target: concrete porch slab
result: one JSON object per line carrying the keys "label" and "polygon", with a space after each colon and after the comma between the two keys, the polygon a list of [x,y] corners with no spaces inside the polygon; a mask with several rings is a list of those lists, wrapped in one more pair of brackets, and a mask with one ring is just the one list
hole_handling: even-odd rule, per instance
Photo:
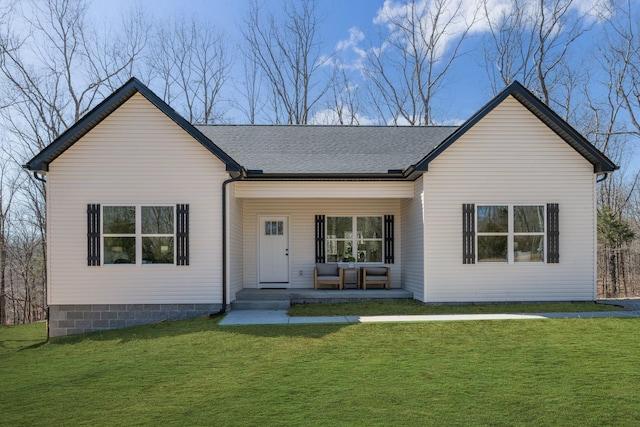
{"label": "concrete porch slab", "polygon": [[413,293],[404,289],[369,289],[365,290],[357,289],[338,290],[334,289],[320,289],[322,290],[289,288],[290,289],[268,289],[244,288],[236,293],[236,301],[263,300],[267,301],[288,300],[293,304],[297,303],[340,302],[370,301],[381,300],[408,300],[413,299]]}

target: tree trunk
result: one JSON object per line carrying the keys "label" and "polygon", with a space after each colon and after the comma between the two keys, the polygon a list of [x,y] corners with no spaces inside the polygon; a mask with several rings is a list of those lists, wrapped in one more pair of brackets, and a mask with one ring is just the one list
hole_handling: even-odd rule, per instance
{"label": "tree trunk", "polygon": [[614,249],[609,255],[609,273],[611,281],[611,290],[612,296],[617,297],[618,295],[618,288],[617,265],[617,255]]}

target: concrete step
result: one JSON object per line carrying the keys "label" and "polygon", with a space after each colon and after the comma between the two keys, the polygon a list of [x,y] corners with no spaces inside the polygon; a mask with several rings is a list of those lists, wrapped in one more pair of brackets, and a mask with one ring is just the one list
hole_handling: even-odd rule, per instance
{"label": "concrete step", "polygon": [[290,306],[290,300],[288,299],[286,300],[236,300],[231,303],[231,310],[269,310],[288,309]]}
{"label": "concrete step", "polygon": [[241,300],[290,300],[291,289],[253,289],[249,288],[247,289],[243,289],[237,292],[236,299]]}

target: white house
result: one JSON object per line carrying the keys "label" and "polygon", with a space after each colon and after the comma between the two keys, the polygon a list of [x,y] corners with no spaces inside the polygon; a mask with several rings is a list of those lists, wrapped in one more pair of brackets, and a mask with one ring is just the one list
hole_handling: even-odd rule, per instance
{"label": "white house", "polygon": [[226,309],[242,289],[273,287],[312,289],[315,263],[353,263],[357,266],[391,266],[391,287],[408,291],[421,302],[533,301],[592,300],[596,298],[596,182],[618,167],[519,83],[511,84],[460,127],[292,126],[191,125],[135,78],[121,87],[24,166],[32,172],[46,176],[47,190],[49,333],[55,336],[212,313]]}

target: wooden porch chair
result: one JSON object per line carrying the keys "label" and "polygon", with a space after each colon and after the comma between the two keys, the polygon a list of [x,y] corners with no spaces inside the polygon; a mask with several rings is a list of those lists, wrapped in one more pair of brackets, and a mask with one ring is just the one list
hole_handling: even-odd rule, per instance
{"label": "wooden porch chair", "polygon": [[367,285],[383,285],[386,289],[390,289],[390,267],[385,266],[381,267],[362,267],[362,283],[363,289],[367,289]]}
{"label": "wooden porch chair", "polygon": [[337,285],[338,289],[342,289],[343,277],[343,270],[336,264],[317,263],[314,269],[314,289],[317,290],[319,285]]}

